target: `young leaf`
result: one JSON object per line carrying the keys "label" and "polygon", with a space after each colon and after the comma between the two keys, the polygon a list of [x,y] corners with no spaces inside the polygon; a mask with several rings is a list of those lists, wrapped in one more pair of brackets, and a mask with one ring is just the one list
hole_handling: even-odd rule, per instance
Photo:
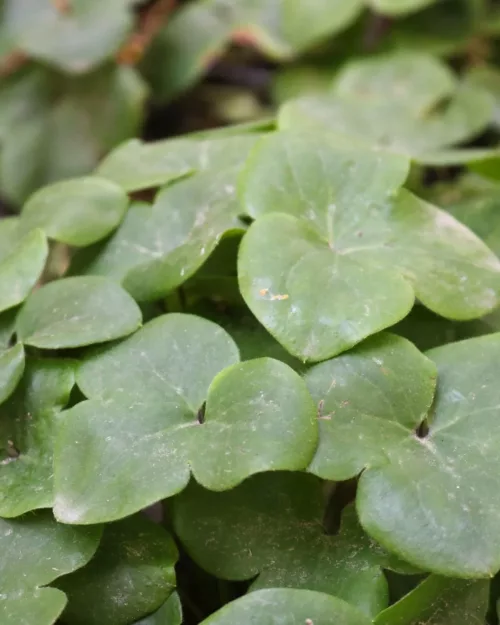
{"label": "young leaf", "polygon": [[0,564],[1,593],[0,598],[0,616],[2,625],[18,625],[22,623],[37,623],[37,625],[52,625],[61,613],[66,603],[65,594],[55,589],[44,587],[59,577],[73,571],[86,564],[94,554],[99,544],[101,532],[99,527],[83,528],[68,527],[55,522],[51,514],[45,510],[16,519],[10,520],[0,519],[0,549],[2,553]]}
{"label": "young leaf", "polygon": [[489,600],[489,580],[470,581],[444,578],[436,575],[430,575],[427,579],[396,603],[380,613],[374,621],[374,625],[419,625],[423,622],[427,625],[467,625],[484,622]]}
{"label": "young leaf", "polygon": [[18,344],[10,349],[0,350],[0,404],[4,402],[12,393],[15,389],[24,372],[25,360],[24,350],[22,344]]}
{"label": "young leaf", "polygon": [[[240,248],[238,268],[240,288],[247,305],[267,330],[295,356],[303,360],[318,361],[340,353],[370,335],[399,321],[410,311],[415,295],[430,309],[445,317],[463,320],[481,316],[497,306],[500,284],[500,261],[475,235],[449,215],[403,190],[394,195],[406,176],[406,161],[372,152],[333,147],[330,140],[286,133],[267,138],[251,157],[243,181],[243,194],[248,212],[258,218],[245,235]],[[360,188],[358,174],[367,182]]]}
{"label": "young leaf", "polygon": [[[155,319],[132,337],[113,347],[101,350],[81,366],[77,382],[89,400],[70,410],[61,423],[55,462],[56,492],[55,514],[67,523],[90,523],[117,519],[181,491],[188,483],[191,469],[198,481],[211,490],[225,490],[233,487],[252,474],[273,469],[300,469],[307,466],[316,446],[315,410],[302,379],[284,364],[270,359],[260,359],[229,367],[238,360],[237,348],[227,334],[211,322],[187,315],[171,314]],[[79,440],[78,448],[68,444],[70,440]],[[206,398],[205,415],[202,407]]]}
{"label": "young leaf", "polygon": [[67,403],[74,384],[73,362],[61,360],[38,360],[28,359],[23,379],[11,397],[0,408],[0,517],[15,517],[33,509],[49,507],[53,505],[53,489],[52,485],[53,471],[53,432],[58,413]]}
{"label": "young leaf", "polygon": [[87,246],[109,235],[119,224],[125,214],[128,204],[128,197],[120,187],[106,180],[93,177],[89,177],[59,182],[41,189],[30,198],[23,208],[20,224],[21,231],[26,232],[39,227],[51,239],[74,246]]}
{"label": "young leaf", "polygon": [[278,472],[274,474],[267,473],[251,477],[236,488],[223,493],[209,492],[193,482],[173,500],[173,521],[175,530],[190,555],[202,568],[219,578],[243,581],[257,576],[250,589],[279,587],[302,588],[328,593],[340,597],[372,617],[388,606],[388,588],[381,568],[389,565],[389,556],[360,529],[353,507],[344,510],[340,534],[333,536],[327,534],[323,526],[325,500],[322,481],[308,474]]}
{"label": "young leaf", "polygon": [[17,317],[16,326],[19,338],[26,344],[45,349],[71,348],[109,341],[128,335],[140,327],[142,318],[140,310],[134,300],[116,283],[101,277],[82,277],[62,279],[45,285],[30,296]]}
{"label": "young leaf", "polygon": [[[358,487],[357,508],[362,526],[384,546],[416,566],[443,575],[474,578],[490,576],[500,568],[500,548],[497,540],[496,521],[500,504],[495,495],[495,481],[499,463],[495,447],[498,436],[495,413],[498,402],[494,364],[500,355],[500,334],[495,334],[437,348],[428,353],[439,369],[437,394],[430,413],[434,381],[434,366],[403,339],[387,335],[374,338],[345,355],[312,368],[305,377],[313,397],[330,417],[321,421],[320,445],[309,471],[328,479],[344,479],[355,476],[364,469]],[[428,433],[417,435],[418,427],[427,418]]]}
{"label": "young leaf", "polygon": [[0,223],[0,312],[16,306],[24,301],[42,274],[48,254],[48,247],[46,239],[41,230],[35,230],[25,236],[20,235],[17,218],[3,219]]}
{"label": "young leaf", "polygon": [[259,623],[266,623],[266,625],[280,625],[285,622],[289,625],[319,625],[330,623],[337,625],[369,625],[372,620],[342,600],[327,594],[314,591],[291,589],[264,589],[249,594],[228,604],[218,611],[203,621],[200,625],[253,625]]}
{"label": "young leaf", "polygon": [[58,580],[57,586],[68,595],[68,603],[63,618],[74,625],[126,625],[158,609],[172,593],[176,582],[174,566],[178,556],[174,541],[165,529],[140,514],[105,527],[101,543],[94,558],[82,569]]}

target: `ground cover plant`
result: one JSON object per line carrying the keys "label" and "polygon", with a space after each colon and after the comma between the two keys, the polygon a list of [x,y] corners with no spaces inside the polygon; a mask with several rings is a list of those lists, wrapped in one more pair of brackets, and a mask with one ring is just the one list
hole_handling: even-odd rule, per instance
{"label": "ground cover plant", "polygon": [[500,5],[484,0],[198,0],[175,2],[3,0],[0,33],[0,624],[10,625],[498,625],[500,606],[500,314]]}

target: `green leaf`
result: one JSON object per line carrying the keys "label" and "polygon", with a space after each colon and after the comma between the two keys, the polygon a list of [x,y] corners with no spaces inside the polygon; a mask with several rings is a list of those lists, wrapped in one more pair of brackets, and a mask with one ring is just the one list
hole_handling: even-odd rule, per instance
{"label": "green leaf", "polygon": [[[402,51],[388,56],[367,58],[360,60],[352,60],[346,63],[333,82],[332,92],[340,97],[353,98],[363,101],[366,107],[390,101],[395,101],[413,115],[426,115],[440,100],[452,96],[457,87],[457,80],[449,68],[429,54],[422,53]],[[401,0],[377,0],[381,2],[401,4]],[[415,0],[406,0],[406,2],[415,2]]]}
{"label": "green leaf", "polygon": [[78,347],[113,340],[130,334],[140,327],[142,318],[140,310],[132,298],[117,284],[101,277],[76,277],[59,280],[45,285],[30,296],[19,314],[16,324],[18,336],[26,344],[45,349],[56,349]]}
{"label": "green leaf", "polygon": [[[447,576],[474,578],[491,576],[500,566],[500,550],[497,539],[496,522],[499,504],[494,494],[498,462],[495,445],[498,436],[495,415],[497,400],[495,366],[500,350],[500,334],[495,334],[437,348],[427,354],[437,364],[438,376],[437,394],[431,408],[434,380],[433,365],[402,339],[387,335],[374,338],[345,355],[312,368],[305,377],[313,397],[332,418],[321,421],[320,444],[309,471],[328,479],[348,479],[364,469],[358,485],[357,508],[361,523],[368,533],[386,547],[417,567]],[[425,419],[429,432],[416,433]]]}
{"label": "green leaf", "polygon": [[500,73],[492,66],[484,65],[482,64],[472,68],[466,75],[467,82],[473,86],[475,86],[485,90],[492,95],[495,104],[492,121],[498,129],[500,126]]}
{"label": "green leaf", "polygon": [[59,10],[54,3],[40,3],[36,0],[7,0],[4,12],[4,26],[16,42],[18,47],[31,56],[48,63],[66,72],[84,73],[111,56],[120,46],[132,24],[132,15],[127,5],[132,3],[124,0],[114,0],[103,3],[98,0],[89,0],[72,3],[68,11]]}
{"label": "green leaf", "polygon": [[375,625],[418,625],[422,623],[429,625],[467,625],[484,622],[489,600],[489,580],[474,581],[450,579],[431,575],[411,592],[396,603],[380,613],[374,621]]}
{"label": "green leaf", "polygon": [[436,371],[435,365],[405,339],[384,333],[370,338],[346,354],[312,367],[305,375],[306,382],[313,398],[321,408],[322,417],[319,421],[320,441],[314,460],[308,470],[325,479],[344,480],[356,476],[366,467],[384,464],[393,448],[404,443],[417,428],[425,417],[432,403],[435,389]]}
{"label": "green leaf", "polygon": [[[235,192],[236,184],[235,177],[228,175],[224,172],[220,175],[208,172],[204,174],[199,174],[161,190],[151,208],[151,219],[145,223],[146,232],[136,231],[136,237],[141,239],[142,243],[137,254],[137,260],[133,267],[126,273],[123,282],[124,286],[138,302],[159,299],[175,289],[193,275],[214,250],[225,233],[234,230],[243,230],[244,226],[239,217],[240,209]],[[149,237],[154,232],[154,243]]]}
{"label": "green leaf", "polygon": [[0,405],[12,394],[23,374],[25,365],[25,359],[23,346],[19,344],[9,349],[0,350]]}
{"label": "green leaf", "polygon": [[2,142],[0,157],[0,186],[4,195],[15,204],[22,204],[31,194],[42,186],[59,180],[85,175],[92,171],[102,156],[119,143],[128,139],[139,131],[147,88],[135,69],[119,65],[105,65],[90,73],[77,78],[56,75],[38,66],[29,65],[5,81],[0,91],[0,135]]}
{"label": "green leaf", "polygon": [[23,237],[19,231],[17,218],[11,218],[0,221],[0,312],[16,306],[24,301],[42,274],[48,255],[48,247],[46,239],[41,230],[35,230]]}
{"label": "green leaf", "polygon": [[209,573],[223,579],[245,580],[257,577],[250,589],[281,587],[300,588],[328,593],[339,597],[350,603],[369,616],[375,616],[388,605],[388,588],[381,568],[389,565],[389,556],[365,535],[359,526],[354,509],[350,507],[344,511],[340,533],[334,536],[326,534],[323,524],[326,502],[323,482],[310,474],[279,473],[263,474],[250,478],[234,489],[223,493],[216,493],[205,490],[193,482],[173,500],[173,521],[176,532],[191,557]]}
{"label": "green leaf", "polygon": [[101,543],[94,558],[84,567],[78,571],[59,580],[57,586],[68,595],[68,603],[63,618],[74,625],[126,625],[158,609],[170,595],[176,585],[174,566],[178,556],[174,541],[165,529],[141,515],[137,515],[105,527]]}
{"label": "green leaf", "polygon": [[73,571],[86,564],[94,554],[98,546],[101,532],[99,527],[85,528],[69,527],[56,523],[49,512],[43,511],[12,520],[0,519],[0,548],[3,554],[0,564],[0,577],[2,581],[2,592],[0,596],[0,616],[3,625],[18,625],[22,623],[35,623],[39,625],[52,625],[61,613],[66,603],[66,596],[61,592],[52,588],[39,588],[52,582],[59,577]]}
{"label": "green leaf", "polygon": [[201,625],[255,625],[262,623],[269,625],[280,625],[285,622],[289,625],[302,625],[306,624],[321,625],[331,623],[338,625],[368,625],[372,621],[360,612],[342,600],[323,593],[308,590],[284,589],[264,589],[245,596],[230,603],[203,621]]}
{"label": "green leaf", "polygon": [[162,607],[153,614],[135,623],[135,625],[181,625],[182,621],[182,608],[178,594],[174,592],[170,596],[168,600],[164,603]]}
{"label": "green leaf", "polygon": [[[224,331],[211,322],[187,315],[171,314],[155,319],[132,337],[113,347],[101,350],[81,366],[77,383],[89,400],[66,412],[59,433],[55,463],[57,490],[55,513],[60,520],[70,523],[89,523],[117,519],[181,491],[188,483],[191,470],[200,483],[213,490],[225,490],[233,487],[252,474],[269,470],[305,468],[314,452],[317,436],[314,407],[302,379],[284,364],[270,359],[259,359],[232,366],[238,359],[236,346]],[[199,412],[206,398],[206,415]],[[137,419],[137,405],[141,409],[141,420]],[[79,440],[77,449],[68,441]],[[200,449],[211,450],[201,454]]]}
{"label": "green leaf", "polygon": [[20,224],[21,231],[27,232],[35,228],[40,228],[51,239],[74,246],[87,246],[107,236],[118,226],[125,214],[128,204],[128,197],[120,187],[106,180],[92,177],[64,181],[45,187],[33,195],[23,207]]}
{"label": "green leaf", "polygon": [[14,393],[0,408],[0,517],[14,517],[38,508],[52,507],[53,501],[53,442],[55,423],[58,418],[58,414],[69,401],[69,396],[74,384],[73,362],[61,360],[38,360],[28,359],[24,376]]}
{"label": "green leaf", "polygon": [[[467,83],[458,84],[452,93],[454,79],[439,62],[423,54],[410,55],[405,53],[349,64],[337,77],[331,95],[305,96],[286,102],[280,110],[278,120],[280,129],[297,129],[336,132],[341,138],[350,137],[383,150],[404,154],[421,163],[426,163],[429,154],[470,139],[485,129],[492,116],[493,100],[488,92]],[[367,81],[367,90],[363,89],[363,80]],[[449,98],[449,102],[442,103],[444,97]]]}
{"label": "green leaf", "polygon": [[193,138],[171,139],[149,143],[145,143],[136,139],[128,141],[111,152],[102,162],[96,171],[98,175],[114,182],[128,192],[161,186],[183,177],[195,171],[209,171],[218,173],[225,168],[235,172],[242,166],[249,152],[260,136],[253,134],[200,139]]}
{"label": "green leaf", "polygon": [[370,335],[401,320],[411,309],[415,296],[430,309],[443,316],[463,320],[481,316],[496,307],[500,283],[500,261],[474,234],[447,214],[403,190],[396,193],[406,174],[406,161],[397,157],[362,150],[334,147],[329,139],[282,133],[263,141],[251,156],[243,178],[242,193],[247,212],[258,218],[245,235],[240,248],[238,267],[240,290],[249,308],[270,333],[293,355],[303,360],[318,361],[342,352]]}
{"label": "green leaf", "polygon": [[189,279],[210,256],[226,232],[242,230],[244,226],[238,216],[240,210],[235,195],[235,181],[227,175],[197,174],[197,175],[164,188],[157,196],[153,206],[142,203],[133,203],[120,227],[113,237],[102,246],[87,250],[75,258],[72,267],[72,273],[83,273],[87,275],[102,275],[118,281],[139,301],[160,299]]}

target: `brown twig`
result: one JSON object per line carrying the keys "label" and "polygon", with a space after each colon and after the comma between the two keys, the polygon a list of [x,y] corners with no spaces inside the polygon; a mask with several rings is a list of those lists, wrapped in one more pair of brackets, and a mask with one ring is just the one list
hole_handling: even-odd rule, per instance
{"label": "brown twig", "polygon": [[141,14],[137,30],[132,34],[119,51],[116,58],[118,63],[128,65],[135,65],[142,59],[149,46],[162,27],[175,6],[175,0],[158,0]]}

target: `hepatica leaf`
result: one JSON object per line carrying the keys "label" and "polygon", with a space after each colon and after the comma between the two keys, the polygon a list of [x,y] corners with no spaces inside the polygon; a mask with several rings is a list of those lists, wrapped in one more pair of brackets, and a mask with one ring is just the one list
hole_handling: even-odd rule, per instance
{"label": "hepatica leaf", "polygon": [[14,517],[38,508],[52,507],[53,502],[53,465],[53,434],[57,415],[67,403],[74,384],[73,362],[68,361],[38,360],[28,359],[23,378],[11,397],[0,408],[0,517]]}
{"label": "hepatica leaf", "polygon": [[101,531],[99,527],[83,528],[69,527],[56,523],[49,511],[42,511],[16,519],[10,520],[0,519],[0,548],[2,555],[0,566],[1,591],[0,596],[0,617],[3,625],[18,625],[22,623],[37,623],[37,625],[52,625],[61,613],[66,603],[66,596],[60,591],[46,586],[62,575],[69,573],[86,564],[98,547]]}
{"label": "hepatica leaf", "polygon": [[324,593],[306,590],[288,589],[263,589],[245,596],[228,604],[202,622],[201,625],[233,625],[237,623],[243,625],[255,625],[263,622],[267,625],[280,625],[285,622],[289,625],[311,625],[326,625],[331,622],[337,625],[369,625],[372,620],[342,600]]}
{"label": "hepatica leaf", "polygon": [[109,181],[95,177],[89,177],[59,182],[43,188],[34,194],[23,207],[20,225],[22,232],[38,228],[44,231],[49,238],[74,246],[87,246],[107,236],[118,226],[124,215],[128,205],[128,197],[122,189]]}
{"label": "hepatica leaf", "polygon": [[[412,54],[407,52],[349,64],[339,74],[333,86],[331,94],[299,97],[284,104],[279,113],[279,126],[283,129],[294,128],[313,129],[334,132],[340,135],[353,137],[370,145],[407,155],[420,162],[425,163],[428,155],[469,139],[484,130],[492,118],[493,110],[493,98],[485,91],[468,83],[458,84],[439,61],[420,53]],[[362,78],[368,76],[366,92],[362,86]]]}
{"label": "hepatica leaf", "polygon": [[24,301],[41,275],[48,255],[48,247],[46,239],[42,231],[38,229],[24,236],[19,232],[18,218],[3,219],[0,223],[0,312],[16,306]]}
{"label": "hepatica leaf", "polygon": [[[180,491],[188,484],[191,469],[199,483],[215,491],[232,488],[252,474],[274,469],[298,470],[307,466],[314,452],[317,438],[315,407],[301,378],[285,364],[271,359],[258,359],[239,364],[236,346],[223,330],[211,322],[187,315],[171,314],[156,318],[133,336],[118,345],[101,350],[84,362],[78,374],[78,384],[89,400],[78,405],[66,413],[59,432],[55,462],[56,496],[55,513],[59,520],[70,523],[91,523],[120,518]],[[199,413],[206,399],[206,410]]]}
{"label": "hepatica leaf", "polygon": [[365,534],[359,526],[354,509],[350,507],[345,510],[340,533],[335,536],[327,535],[323,525],[325,502],[323,482],[308,474],[278,473],[253,476],[234,489],[223,493],[210,492],[193,483],[173,500],[173,519],[175,530],[191,557],[208,572],[222,579],[245,580],[257,576],[250,589],[288,587],[320,591],[340,597],[370,616],[375,616],[388,605],[388,588],[381,568],[389,564],[389,556]]}
{"label": "hepatica leaf", "polygon": [[312,135],[281,133],[264,140],[251,156],[242,180],[242,195],[247,212],[257,218],[244,237],[240,249],[238,268],[240,288],[246,303],[265,328],[294,355],[304,360],[317,361],[342,352],[366,337],[403,319],[412,307],[415,296],[434,312],[453,319],[469,319],[483,315],[497,305],[500,286],[500,261],[474,234],[447,214],[404,190],[398,191],[406,176],[407,160],[375,151],[335,147],[331,140]]}
{"label": "hepatica leaf", "polygon": [[[321,406],[324,417],[320,422],[320,444],[309,471],[326,478],[336,480],[355,476],[364,469],[359,482],[357,508],[362,525],[379,542],[416,566],[444,575],[459,577],[486,577],[497,571],[500,565],[500,547],[496,527],[499,505],[494,485],[498,469],[496,442],[499,436],[496,415],[498,400],[495,365],[500,353],[500,334],[495,334],[441,347],[428,352],[428,360],[403,339],[388,335],[374,337],[347,354],[314,367],[305,375],[312,396]],[[426,435],[417,436],[416,432],[426,417],[429,431]],[[435,372],[434,365],[438,372],[437,393],[431,410]]]}
{"label": "hepatica leaf", "polygon": [[419,625],[423,622],[427,625],[467,625],[484,622],[489,600],[489,580],[461,580],[445,578],[435,575],[430,576],[400,600],[379,614],[374,621],[375,625]]}
{"label": "hepatica leaf", "polygon": [[78,571],[59,580],[57,586],[68,595],[68,604],[64,613],[64,619],[75,625],[126,625],[158,609],[167,599],[175,587],[175,574],[174,567],[178,554],[173,540],[166,530],[141,515],[137,515],[105,527],[101,543],[94,558],[84,567]]}
{"label": "hepatica leaf", "polygon": [[126,336],[136,330],[141,324],[141,312],[134,300],[117,284],[104,278],[96,277],[78,277],[62,279],[45,285],[30,296],[19,314],[16,324],[18,336],[25,344],[47,349],[56,349],[78,347],[108,341]]}

